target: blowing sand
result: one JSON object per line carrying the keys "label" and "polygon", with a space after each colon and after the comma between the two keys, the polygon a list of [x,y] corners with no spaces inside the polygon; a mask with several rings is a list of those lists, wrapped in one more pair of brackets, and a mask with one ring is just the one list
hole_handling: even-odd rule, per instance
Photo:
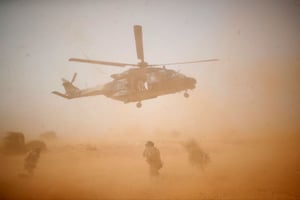
{"label": "blowing sand", "polygon": [[164,140],[154,139],[155,144],[160,150],[164,165],[158,178],[149,177],[147,164],[142,156],[145,140],[141,139],[132,142],[130,137],[126,140],[106,140],[104,137],[89,144],[77,142],[50,145],[48,151],[41,154],[37,169],[32,177],[28,178],[18,176],[23,170],[24,155],[12,156],[1,155],[0,160],[1,165],[0,178],[0,199],[213,199],[300,199],[300,154],[298,137],[290,137],[284,140],[278,136],[267,136],[254,139],[240,137],[233,139],[207,138],[203,141],[196,137],[195,141],[200,141],[201,147],[210,157],[210,161],[203,169],[193,166],[190,162],[182,140]]}

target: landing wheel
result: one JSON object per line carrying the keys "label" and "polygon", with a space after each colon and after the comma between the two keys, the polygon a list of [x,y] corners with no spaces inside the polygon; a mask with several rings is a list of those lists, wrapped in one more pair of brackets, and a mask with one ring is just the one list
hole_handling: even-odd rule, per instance
{"label": "landing wheel", "polygon": [[186,91],[184,94],[185,99],[186,98],[190,97],[189,96],[189,95]]}
{"label": "landing wheel", "polygon": [[137,108],[141,108],[142,107],[142,103],[140,102],[139,101],[136,105]]}

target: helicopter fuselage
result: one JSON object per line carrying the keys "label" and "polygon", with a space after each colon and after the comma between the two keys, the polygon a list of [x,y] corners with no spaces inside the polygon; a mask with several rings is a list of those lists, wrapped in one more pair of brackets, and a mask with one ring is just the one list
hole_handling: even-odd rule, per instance
{"label": "helicopter fuselage", "polygon": [[141,101],[158,97],[159,96],[170,94],[178,92],[185,91],[184,96],[187,97],[189,96],[187,91],[195,88],[196,83],[196,79],[186,76],[180,73],[170,69],[166,69],[165,67],[160,68],[156,67],[149,68],[133,68],[123,72],[123,73],[110,75],[113,79],[112,81],[107,83],[103,86],[98,86],[90,88],[82,89],[81,90],[73,85],[73,82],[65,80],[64,81],[63,85],[65,89],[65,94],[56,91],[51,92],[59,96],[69,99],[92,96],[103,95],[109,98],[127,103],[133,102],[137,102],[137,107],[141,107]]}
{"label": "helicopter fuselage", "polygon": [[164,68],[148,68],[144,69],[131,69],[124,72],[120,74],[115,74],[111,76],[114,80],[104,85],[103,90],[103,94],[108,97],[117,100],[121,101],[125,103],[134,102],[139,102],[143,100],[155,98],[158,96],[194,89],[196,84],[196,80],[194,78],[188,77],[176,71]]}

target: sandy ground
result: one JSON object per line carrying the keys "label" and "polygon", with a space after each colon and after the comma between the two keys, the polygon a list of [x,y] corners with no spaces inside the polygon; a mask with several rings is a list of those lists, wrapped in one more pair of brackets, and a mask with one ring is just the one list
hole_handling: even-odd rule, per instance
{"label": "sandy ground", "polygon": [[210,156],[211,161],[204,170],[192,166],[189,162],[187,153],[179,141],[157,141],[156,145],[160,150],[164,165],[158,178],[149,178],[147,165],[142,156],[144,141],[133,143],[121,141],[97,142],[91,145],[97,150],[88,148],[86,144],[73,143],[69,144],[57,144],[49,146],[49,150],[41,154],[37,169],[31,178],[22,178],[17,175],[23,172],[23,165],[24,155],[12,156],[0,155],[1,166],[0,177],[0,199],[115,199],[247,199],[300,199],[300,151],[298,137],[285,140],[265,137],[256,139],[237,139],[233,140],[213,139],[202,140],[201,145]]}

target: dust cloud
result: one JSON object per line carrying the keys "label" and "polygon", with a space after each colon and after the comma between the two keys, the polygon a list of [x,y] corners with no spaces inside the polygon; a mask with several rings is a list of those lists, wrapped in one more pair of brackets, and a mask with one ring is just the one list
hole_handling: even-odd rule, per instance
{"label": "dust cloud", "polygon": [[[48,151],[42,153],[36,169],[32,177],[19,177],[18,174],[23,172],[24,154],[13,156],[1,155],[0,160],[1,164],[0,179],[0,199],[300,199],[300,194],[298,188],[300,181],[300,162],[299,137],[295,134],[278,135],[270,134],[245,136],[235,133],[229,134],[221,133],[204,137],[194,136],[191,141],[189,134],[175,131],[153,134],[126,132],[112,134],[95,137],[93,141],[76,138],[61,138],[54,142],[48,142]],[[154,141],[155,145],[160,151],[164,165],[160,172],[160,177],[149,177],[147,164],[142,156],[145,142],[150,139]],[[206,164],[204,171],[192,165],[191,161],[195,164]],[[207,158],[208,154],[210,159],[209,164]]]}
{"label": "dust cloud", "polygon": [[[0,86],[1,90],[0,113],[0,139],[7,132],[17,133],[21,147],[11,155],[5,154],[5,145],[0,144],[0,200],[100,199],[111,200],[143,199],[159,200],[168,199],[185,200],[274,199],[291,200],[300,199],[300,56],[300,11],[299,0],[280,1],[213,1],[20,1],[0,1],[0,36],[1,49]],[[132,66],[142,66],[146,61],[150,63],[168,63],[207,59],[219,59],[219,62],[183,65],[167,65],[167,69],[197,80],[195,91],[189,91],[189,98],[184,98],[182,93],[160,96],[142,102],[143,106],[138,110],[134,104],[125,104],[103,96],[99,96],[67,100],[52,94],[51,91],[64,91],[60,77],[70,80],[73,73],[79,73],[74,85],[81,89],[107,84],[113,76],[126,75],[131,68],[100,67],[68,62],[69,58],[75,57],[113,62],[140,63]],[[32,177],[23,176],[26,143],[37,140],[45,141],[46,151],[42,151]],[[151,140],[159,150],[163,164],[158,177],[149,177],[148,164],[142,155],[147,141]],[[137,54],[132,26],[139,24],[144,27],[143,34],[145,57]],[[165,84],[161,86],[174,92],[179,91]],[[19,133],[24,133],[25,139]]]}

